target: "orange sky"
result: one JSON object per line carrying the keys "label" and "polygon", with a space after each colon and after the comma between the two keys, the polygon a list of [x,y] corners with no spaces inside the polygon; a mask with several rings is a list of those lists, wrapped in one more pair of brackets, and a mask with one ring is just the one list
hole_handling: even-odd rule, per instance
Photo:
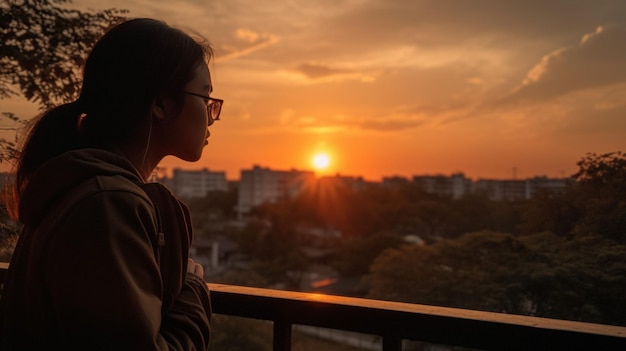
{"label": "orange sky", "polygon": [[[601,153],[626,149],[626,3],[622,0],[603,1],[453,0],[219,0],[213,1],[109,0],[105,6],[130,9],[129,16],[161,18],[172,25],[196,31],[211,41],[218,57],[211,66],[215,96],[225,100],[221,121],[211,126],[211,137],[201,161],[192,164],[166,158],[161,166],[226,171],[229,179],[239,179],[240,170],[259,165],[276,169],[312,169],[311,159],[316,152],[325,151],[332,157],[328,172],[377,180],[384,176],[463,172],[470,178],[512,178],[514,166],[520,179],[540,175],[558,177],[576,172],[576,162],[588,152]],[[32,105],[16,99],[0,101],[3,111],[34,113]],[[102,8],[101,1],[76,0],[73,6],[80,8]]]}

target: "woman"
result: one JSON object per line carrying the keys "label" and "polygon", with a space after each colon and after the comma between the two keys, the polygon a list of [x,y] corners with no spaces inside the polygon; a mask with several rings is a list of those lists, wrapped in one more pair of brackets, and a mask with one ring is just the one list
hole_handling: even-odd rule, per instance
{"label": "woman", "polygon": [[201,266],[187,258],[191,237],[188,209],[160,185],[145,183],[163,156],[172,155],[187,161],[198,161],[209,136],[208,126],[219,118],[222,101],[211,97],[212,85],[208,65],[212,49],[158,20],[133,19],[113,27],[95,45],[85,64],[83,83],[79,99],[44,113],[30,131],[17,164],[15,188],[18,216],[24,227],[13,256],[0,302],[0,348],[7,350],[166,350],[204,350],[209,346],[210,301]]}

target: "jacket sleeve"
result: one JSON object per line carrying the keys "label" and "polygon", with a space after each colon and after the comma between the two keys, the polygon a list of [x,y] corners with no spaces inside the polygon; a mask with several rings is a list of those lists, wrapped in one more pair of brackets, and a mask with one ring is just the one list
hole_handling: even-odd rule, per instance
{"label": "jacket sleeve", "polygon": [[164,316],[161,311],[163,289],[158,264],[155,257],[151,241],[156,235],[155,217],[151,204],[144,198],[131,192],[121,191],[103,191],[90,196],[78,203],[64,223],[54,234],[49,252],[46,284],[55,312],[58,340],[63,349],[134,350],[207,350],[209,341],[209,322],[210,304],[207,287],[199,278],[187,277],[180,295]]}
{"label": "jacket sleeve", "polygon": [[[194,349],[195,345],[183,342],[188,339],[182,339],[176,336],[181,333],[180,326],[184,326],[188,331],[182,331],[188,335],[195,335],[198,341],[206,341],[206,348],[208,348],[209,334],[209,325],[211,310],[209,291],[205,282],[199,277],[191,273],[187,273],[181,292],[173,305],[163,317],[161,332],[163,337],[169,344],[170,349],[179,350],[185,350]],[[198,324],[197,321],[203,321]]]}

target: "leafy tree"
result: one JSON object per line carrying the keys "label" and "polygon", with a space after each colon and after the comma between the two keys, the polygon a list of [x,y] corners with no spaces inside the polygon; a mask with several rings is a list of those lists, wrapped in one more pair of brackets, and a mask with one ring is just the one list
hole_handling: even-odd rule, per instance
{"label": "leafy tree", "polygon": [[350,238],[341,242],[336,254],[336,258],[332,264],[341,275],[345,277],[360,277],[365,275],[369,272],[369,268],[373,261],[382,252],[389,248],[399,247],[403,242],[399,236],[393,233],[387,232],[381,232],[363,237]]}
{"label": "leafy tree", "polygon": [[192,222],[194,229],[194,233],[200,237],[215,235],[218,231],[215,225],[226,220],[235,218],[235,209],[238,195],[237,188],[233,187],[227,191],[212,191],[208,193],[203,197],[187,199],[185,202],[188,206],[190,210]]}
{"label": "leafy tree", "polygon": [[[484,232],[464,236],[453,240],[444,240],[430,246],[413,246],[384,252],[376,261],[372,267],[372,297],[418,303],[487,310],[504,309],[506,303],[498,299],[508,287],[502,283],[509,270],[505,253],[519,250],[519,243],[509,234]],[[501,280],[491,283],[489,275],[497,276]]]}
{"label": "leafy tree", "polygon": [[574,176],[578,183],[577,191],[578,199],[577,205],[580,209],[581,215],[574,229],[574,233],[585,235],[591,233],[597,233],[622,243],[626,243],[626,154],[618,151],[599,155],[589,154],[578,162],[579,170]]}
{"label": "leafy tree", "polygon": [[13,249],[16,245],[18,236],[19,228],[18,224],[11,220],[10,220],[4,204],[0,204],[0,262],[9,262],[12,255]]}
{"label": "leafy tree", "polygon": [[263,213],[267,220],[258,220],[250,221],[243,230],[238,233],[236,240],[243,254],[251,258],[250,269],[265,278],[272,286],[283,285],[290,289],[299,289],[305,270],[309,263],[302,250],[302,246],[292,218],[288,216],[287,208],[274,205],[266,205],[253,210],[256,214]]}
{"label": "leafy tree", "polygon": [[[8,140],[4,137],[0,137],[0,163],[9,162],[16,159],[17,152],[16,145],[15,141]],[[18,130],[25,122],[22,120],[13,113],[9,112],[0,112],[0,121],[4,120],[9,122],[9,126],[0,127],[0,131],[9,131],[14,132]]]}
{"label": "leafy tree", "polygon": [[578,197],[575,190],[571,187],[563,192],[549,192],[545,191],[536,193],[528,203],[525,209],[521,210],[522,216],[520,227],[521,232],[525,234],[530,234],[544,231],[548,231],[563,237],[568,237],[572,235],[573,229],[580,218],[581,214]]}
{"label": "leafy tree", "polygon": [[580,160],[577,164],[579,168],[578,172],[573,176],[577,181],[584,185],[589,186],[597,190],[610,191],[617,190],[621,192],[626,191],[626,154],[620,151],[613,152],[599,155],[592,153],[588,154]]}
{"label": "leafy tree", "polygon": [[524,213],[521,228],[523,233],[530,233],[542,231],[550,231],[560,236],[587,236],[591,234],[598,234],[621,243],[626,243],[626,155],[620,151],[598,155],[592,153],[587,155],[578,162],[579,170],[573,177],[575,181],[566,188],[564,192],[538,193],[529,203]]}
{"label": "leafy tree", "polygon": [[22,94],[25,98],[38,104],[43,108],[48,108],[60,103],[75,99],[78,93],[80,78],[80,69],[86,58],[88,51],[107,28],[120,20],[126,11],[114,9],[103,10],[91,13],[67,8],[71,0],[3,0],[3,4],[0,8],[0,22],[4,24],[0,28],[0,98],[8,98]]}
{"label": "leafy tree", "polygon": [[626,286],[626,264],[623,259],[626,254],[626,246],[596,235],[569,239],[546,233],[517,237],[506,233],[480,232],[465,235],[454,240],[445,240],[431,246],[417,246],[388,250],[378,257],[372,267],[370,297],[416,303],[482,310],[602,323],[626,325],[626,305],[621,298],[621,293]]}
{"label": "leafy tree", "polygon": [[428,238],[435,240],[442,237],[447,237],[451,231],[453,223],[459,218],[459,214],[454,211],[443,199],[434,199],[430,200],[422,201],[414,205],[416,217],[425,229],[423,233]]}
{"label": "leafy tree", "polygon": [[452,202],[452,207],[459,213],[461,221],[459,226],[457,226],[457,235],[484,230],[510,233],[515,234],[519,233],[519,227],[523,220],[523,215],[524,210],[528,205],[528,200],[497,201],[488,199],[485,195],[469,195]]}
{"label": "leafy tree", "polygon": [[[43,110],[61,103],[71,101],[78,96],[80,84],[80,70],[91,47],[107,28],[121,20],[125,10],[110,9],[93,12],[86,12],[68,8],[71,0],[3,0],[0,4],[0,77],[0,100],[22,95],[29,101],[36,103]],[[0,137],[0,162],[11,161],[15,156],[15,142]],[[23,119],[8,111],[2,111],[2,119],[11,123],[18,129]]]}

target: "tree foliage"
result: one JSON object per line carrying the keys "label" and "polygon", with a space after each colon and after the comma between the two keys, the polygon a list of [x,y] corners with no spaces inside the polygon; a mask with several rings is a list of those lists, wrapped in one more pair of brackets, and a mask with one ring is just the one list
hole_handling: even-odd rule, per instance
{"label": "tree foliage", "polygon": [[49,108],[57,104],[75,99],[80,85],[80,70],[91,47],[107,28],[121,20],[125,10],[109,9],[93,12],[85,12],[68,8],[69,0],[3,0],[3,4],[0,8],[0,69],[0,98],[8,98],[20,95],[44,108]]}
{"label": "tree foliage", "polygon": [[608,153],[598,155],[594,153],[588,154],[577,163],[579,167],[578,173],[574,174],[574,178],[582,185],[591,187],[596,190],[609,191],[617,190],[622,192],[626,190],[626,154],[620,151]]}
{"label": "tree foliage", "polygon": [[567,187],[563,193],[539,193],[533,198],[524,211],[524,220],[521,224],[522,232],[530,233],[548,230],[558,235],[571,237],[597,234],[626,245],[626,154],[620,151],[598,155],[591,153],[582,158],[577,164],[579,168],[578,172],[572,176],[575,181]]}
{"label": "tree foliage", "polygon": [[220,231],[217,227],[221,223],[227,220],[235,218],[235,210],[237,201],[238,191],[237,187],[231,187],[228,191],[221,191],[218,190],[209,192],[203,197],[184,199],[190,210],[194,232],[197,237],[209,237]]}
{"label": "tree foliage", "polygon": [[255,212],[266,219],[250,221],[244,229],[238,233],[236,239],[242,254],[250,258],[250,269],[265,278],[272,287],[280,286],[290,289],[299,289],[302,281],[303,275],[309,263],[302,249],[303,245],[296,229],[295,221],[288,215],[289,211],[283,203],[258,207]]}
{"label": "tree foliage", "polygon": [[380,255],[372,267],[370,297],[415,303],[575,320],[612,324],[626,324],[626,306],[621,300],[620,293],[626,286],[626,247],[599,236],[580,237],[571,240],[548,233],[517,237],[504,233],[480,232],[465,235],[455,240],[446,240],[430,246],[415,246],[389,250]]}
{"label": "tree foliage", "polygon": [[572,188],[565,192],[540,192],[536,193],[524,210],[522,214],[523,219],[520,224],[521,232],[529,234],[545,231],[551,232],[559,236],[566,237],[571,235],[576,224],[581,214],[581,210],[578,205],[577,196]]}
{"label": "tree foliage", "polygon": [[358,277],[366,275],[369,271],[370,266],[376,257],[378,257],[386,249],[398,247],[402,244],[402,240],[400,236],[387,232],[380,232],[364,237],[349,238],[340,242],[336,250],[335,259],[331,263],[340,274],[346,277]]}
{"label": "tree foliage", "polygon": [[[69,8],[70,0],[0,0],[0,83],[0,100],[20,96],[38,105],[41,110],[75,99],[78,95],[81,81],[80,70],[92,46],[107,28],[121,20],[125,10],[109,9],[92,12],[81,11]],[[14,160],[16,154],[16,143],[12,140],[0,137],[0,163]],[[17,131],[24,122],[24,118],[17,116],[10,111],[1,111],[0,119],[11,125],[2,129]]]}
{"label": "tree foliage", "polygon": [[578,200],[577,205],[581,213],[573,231],[578,234],[598,233],[626,245],[626,154],[619,152],[614,152],[599,155],[595,154],[589,154],[578,163],[579,170],[574,176],[578,182],[577,193]]}
{"label": "tree foliage", "polygon": [[[9,140],[3,137],[0,137],[0,163],[11,161],[16,159],[17,153],[16,145],[15,141]],[[0,112],[0,121],[4,120],[9,122],[11,126],[5,127],[1,127],[0,131],[14,131],[18,130],[20,125],[24,124],[24,121],[22,120],[13,113],[9,112]]]}

